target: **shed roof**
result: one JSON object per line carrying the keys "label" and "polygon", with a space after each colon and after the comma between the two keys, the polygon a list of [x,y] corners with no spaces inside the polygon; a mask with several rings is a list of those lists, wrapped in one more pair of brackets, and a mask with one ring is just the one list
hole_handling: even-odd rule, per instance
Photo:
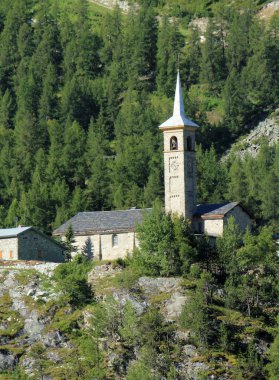
{"label": "shed roof", "polygon": [[17,237],[20,234],[32,228],[31,226],[27,227],[18,227],[14,228],[0,229],[0,239],[3,238]]}
{"label": "shed roof", "polygon": [[223,217],[229,212],[237,206],[239,205],[243,208],[239,203],[240,202],[224,202],[226,203],[214,204],[198,204],[195,212],[194,217],[200,217],[205,218],[218,217],[222,218]]}
{"label": "shed roof", "polygon": [[58,228],[52,233],[55,235],[64,235],[67,231],[69,225],[72,225],[73,230],[76,235],[80,235],[92,233],[117,232],[126,232],[133,231],[137,223],[141,223],[143,216],[145,212],[150,212],[152,209],[129,209],[131,210],[111,211],[80,212],[73,217]]}

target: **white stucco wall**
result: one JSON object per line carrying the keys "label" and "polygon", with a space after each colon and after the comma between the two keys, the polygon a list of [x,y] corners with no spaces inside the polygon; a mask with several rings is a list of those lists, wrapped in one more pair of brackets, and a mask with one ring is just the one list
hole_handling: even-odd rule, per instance
{"label": "white stucco wall", "polygon": [[241,231],[244,232],[247,228],[251,229],[252,221],[250,217],[240,206],[236,206],[234,209],[227,213],[223,219],[193,219],[193,228],[196,233],[204,233],[210,236],[218,237],[216,236],[222,236],[224,231],[224,227],[228,221],[228,220],[232,215],[235,219],[235,221],[238,225]]}
{"label": "white stucco wall", "polygon": [[124,233],[120,233],[116,234],[118,238],[118,245],[113,246],[113,233],[92,235],[75,236],[75,246],[77,247],[78,253],[81,252],[89,241],[92,247],[91,250],[94,259],[113,260],[119,258],[125,258],[128,252],[132,252],[135,246],[138,246],[138,241],[135,236],[135,232],[128,232]]}
{"label": "white stucco wall", "polygon": [[[17,260],[18,258],[18,241],[16,237],[14,238],[10,238],[0,239],[0,258],[2,255],[2,260]],[[10,251],[12,255],[12,257],[10,257]]]}
{"label": "white stucco wall", "polygon": [[204,233],[210,236],[221,236],[223,233],[223,219],[205,219],[204,222]]}

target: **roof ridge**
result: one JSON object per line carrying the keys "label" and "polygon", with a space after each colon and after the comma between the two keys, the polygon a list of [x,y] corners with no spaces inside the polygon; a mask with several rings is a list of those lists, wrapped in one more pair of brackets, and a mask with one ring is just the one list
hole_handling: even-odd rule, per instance
{"label": "roof ridge", "polygon": [[103,213],[120,212],[135,211],[139,211],[150,210],[153,208],[137,208],[135,209],[118,210],[106,210],[90,211],[85,211],[79,212],[75,215],[81,214],[90,213]]}

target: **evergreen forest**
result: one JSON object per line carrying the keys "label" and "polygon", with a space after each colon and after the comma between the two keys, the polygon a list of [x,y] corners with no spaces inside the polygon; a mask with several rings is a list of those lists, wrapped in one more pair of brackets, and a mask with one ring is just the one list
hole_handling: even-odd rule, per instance
{"label": "evergreen forest", "polygon": [[[232,158],[221,162],[220,158],[233,142],[240,138],[262,119],[274,112],[278,103],[278,60],[279,46],[278,13],[265,22],[258,17],[257,12],[263,1],[238,1],[232,6],[223,1],[164,2],[143,0],[124,13],[117,7],[110,10],[82,0],[61,1],[49,0],[0,0],[0,227],[11,227],[17,224],[34,225],[48,233],[79,211],[122,209],[134,207],[150,207],[156,198],[163,198],[162,138],[157,126],[171,115],[178,61],[182,80],[186,114],[200,125],[197,153],[199,202],[220,202],[224,200],[238,200],[247,206],[258,222],[274,222],[278,217],[278,197],[279,153],[278,146],[270,147],[263,139],[258,157]],[[191,22],[198,17],[207,17],[207,26],[202,39],[198,28]]]}
{"label": "evergreen forest", "polygon": [[[259,154],[241,156],[235,147],[230,155],[226,154],[234,143],[243,148],[245,135],[267,117],[278,117],[279,81],[279,13],[263,20],[259,15],[262,6],[271,2],[260,0],[146,0],[130,1],[128,10],[106,8],[87,0],[0,0],[0,228],[31,224],[48,233],[78,212],[85,211],[154,207],[136,230],[140,244],[131,256],[111,262],[90,261],[84,252],[44,274],[33,268],[0,268],[0,379],[105,380],[185,380],[277,380],[279,376],[279,329],[278,325],[279,273],[278,248],[274,238],[279,218],[279,144],[269,145],[266,138],[258,140]],[[239,201],[249,210],[255,222],[253,232],[241,233],[231,218],[223,234],[213,246],[207,237],[192,235],[188,221],[165,213],[161,206],[164,196],[163,161],[163,140],[157,126],[171,116],[178,66],[182,82],[186,115],[199,125],[196,150],[198,191],[198,203],[218,203],[226,200]],[[74,243],[73,231],[69,228],[65,245],[69,259]],[[168,307],[180,304],[180,315],[171,316]]]}

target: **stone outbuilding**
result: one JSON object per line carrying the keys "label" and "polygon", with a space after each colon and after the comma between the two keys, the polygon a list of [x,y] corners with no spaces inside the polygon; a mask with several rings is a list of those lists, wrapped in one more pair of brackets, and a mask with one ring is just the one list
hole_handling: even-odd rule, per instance
{"label": "stone outbuilding", "polygon": [[14,228],[0,229],[0,260],[30,260],[54,262],[65,262],[64,248],[61,244],[33,227],[18,227]]}
{"label": "stone outbuilding", "polygon": [[239,226],[240,231],[245,232],[247,228],[251,230],[252,220],[249,214],[245,208],[238,202],[225,202],[227,203],[215,204],[203,204],[197,205],[195,212],[192,219],[192,223],[193,229],[196,233],[201,234],[205,234],[211,237],[215,237],[222,236],[225,227],[230,217],[234,217],[235,223]]}
{"label": "stone outbuilding", "polygon": [[130,210],[110,211],[80,212],[58,228],[53,233],[54,236],[59,236],[64,240],[69,227],[71,224],[74,235],[74,244],[77,248],[77,252],[84,252],[90,257],[97,259],[108,260],[113,260],[119,258],[123,258],[136,247],[138,246],[135,230],[137,225],[142,222],[144,214],[150,212],[151,209],[128,209]]}

